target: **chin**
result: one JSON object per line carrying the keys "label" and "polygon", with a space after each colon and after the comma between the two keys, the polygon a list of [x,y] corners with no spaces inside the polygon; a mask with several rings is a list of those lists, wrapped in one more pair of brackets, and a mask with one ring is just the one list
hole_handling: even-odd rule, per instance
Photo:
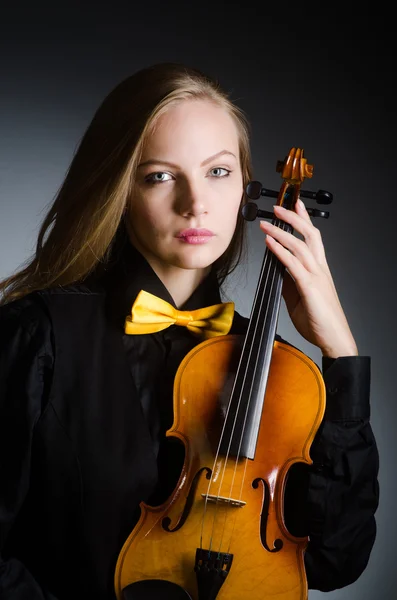
{"label": "chin", "polygon": [[188,253],[184,253],[174,258],[171,262],[177,266],[181,268],[188,269],[207,269],[222,255],[224,251],[216,252],[213,250],[202,248],[198,249],[196,246],[193,251]]}
{"label": "chin", "polygon": [[214,256],[212,252],[209,256],[206,252],[205,255],[199,256],[182,256],[174,257],[168,262],[182,269],[207,269],[218,259],[218,253]]}
{"label": "chin", "polygon": [[194,270],[199,270],[206,269],[210,267],[214,261],[210,260],[200,260],[196,259],[196,260],[192,259],[188,260],[189,259],[181,259],[176,261],[172,261],[174,265],[178,267],[183,269]]}

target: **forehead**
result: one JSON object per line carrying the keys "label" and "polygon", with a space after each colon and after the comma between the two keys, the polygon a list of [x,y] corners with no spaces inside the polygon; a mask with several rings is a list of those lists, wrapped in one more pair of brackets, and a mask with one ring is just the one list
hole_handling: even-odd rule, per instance
{"label": "forehead", "polygon": [[166,153],[168,161],[172,159],[171,155],[175,156],[175,160],[183,157],[187,158],[186,153],[201,160],[224,149],[234,153],[238,156],[239,138],[237,126],[233,118],[225,108],[207,100],[184,100],[168,108],[157,120],[153,128],[144,143],[143,152],[145,158],[164,158]]}

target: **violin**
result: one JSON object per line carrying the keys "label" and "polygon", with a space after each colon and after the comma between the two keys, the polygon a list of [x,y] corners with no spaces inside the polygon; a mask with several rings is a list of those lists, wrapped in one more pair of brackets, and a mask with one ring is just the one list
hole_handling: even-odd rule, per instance
{"label": "violin", "polygon": [[[309,596],[304,564],[304,554],[309,537],[295,537],[286,527],[284,516],[284,496],[289,469],[296,463],[312,464],[309,451],[325,411],[325,387],[321,372],[312,360],[293,346],[276,340],[275,335],[281,300],[284,265],[266,248],[246,334],[217,336],[200,343],[188,353],[179,366],[174,383],[174,421],[166,435],[175,437],[184,445],[185,459],[179,479],[171,496],[161,506],[150,506],[142,501],[140,519],[123,545],[116,564],[114,583],[117,600],[169,599],[174,600],[305,600]],[[291,148],[287,157],[275,165],[283,180],[280,191],[267,190],[257,181],[250,181],[245,193],[252,201],[264,195],[276,197],[279,205],[292,210],[300,196],[314,199],[320,204],[330,204],[333,195],[323,190],[315,192],[301,190],[302,181],[313,176],[313,166],[308,164],[301,148]],[[250,201],[242,207],[243,218],[251,222],[258,217],[271,218],[273,224],[293,233],[291,226]],[[308,208],[309,215],[328,218],[329,212]]]}

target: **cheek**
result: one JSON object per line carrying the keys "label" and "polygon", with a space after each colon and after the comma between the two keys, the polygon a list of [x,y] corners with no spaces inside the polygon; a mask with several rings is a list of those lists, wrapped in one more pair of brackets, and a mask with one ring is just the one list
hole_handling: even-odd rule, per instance
{"label": "cheek", "polygon": [[229,201],[225,203],[220,203],[219,206],[217,218],[219,218],[223,224],[223,227],[228,230],[232,229],[234,231],[237,221],[238,215],[241,210],[242,201],[241,203],[243,193],[239,190],[237,193],[234,188],[229,197]]}
{"label": "cheek", "polygon": [[156,227],[156,222],[158,218],[157,212],[154,208],[143,201],[139,198],[135,198],[133,204],[131,204],[129,212],[129,218],[131,225],[134,229],[152,229]]}
{"label": "cheek", "polygon": [[131,225],[137,233],[151,235],[156,235],[156,232],[163,233],[172,225],[171,212],[169,209],[169,201],[167,197],[166,189],[160,187],[145,193],[140,190],[138,186],[131,200],[129,214]]}

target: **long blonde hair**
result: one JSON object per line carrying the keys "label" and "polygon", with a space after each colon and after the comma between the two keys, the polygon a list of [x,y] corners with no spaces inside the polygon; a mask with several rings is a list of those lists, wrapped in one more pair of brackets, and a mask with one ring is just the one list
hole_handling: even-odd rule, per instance
{"label": "long blonde hair", "polygon": [[[119,83],[107,96],[97,110],[76,151],[63,182],[40,228],[35,253],[19,271],[0,282],[1,305],[37,290],[61,285],[63,286],[83,280],[108,259],[117,232],[121,224],[145,138],[159,116],[173,103],[188,99],[207,99],[226,109],[235,121],[239,133],[240,155],[244,188],[252,176],[251,158],[249,140],[250,126],[245,114],[229,97],[216,81],[196,69],[177,63],[160,63],[141,70]],[[214,264],[220,285],[236,267],[245,249],[244,220],[239,212],[235,233],[227,250]]]}

